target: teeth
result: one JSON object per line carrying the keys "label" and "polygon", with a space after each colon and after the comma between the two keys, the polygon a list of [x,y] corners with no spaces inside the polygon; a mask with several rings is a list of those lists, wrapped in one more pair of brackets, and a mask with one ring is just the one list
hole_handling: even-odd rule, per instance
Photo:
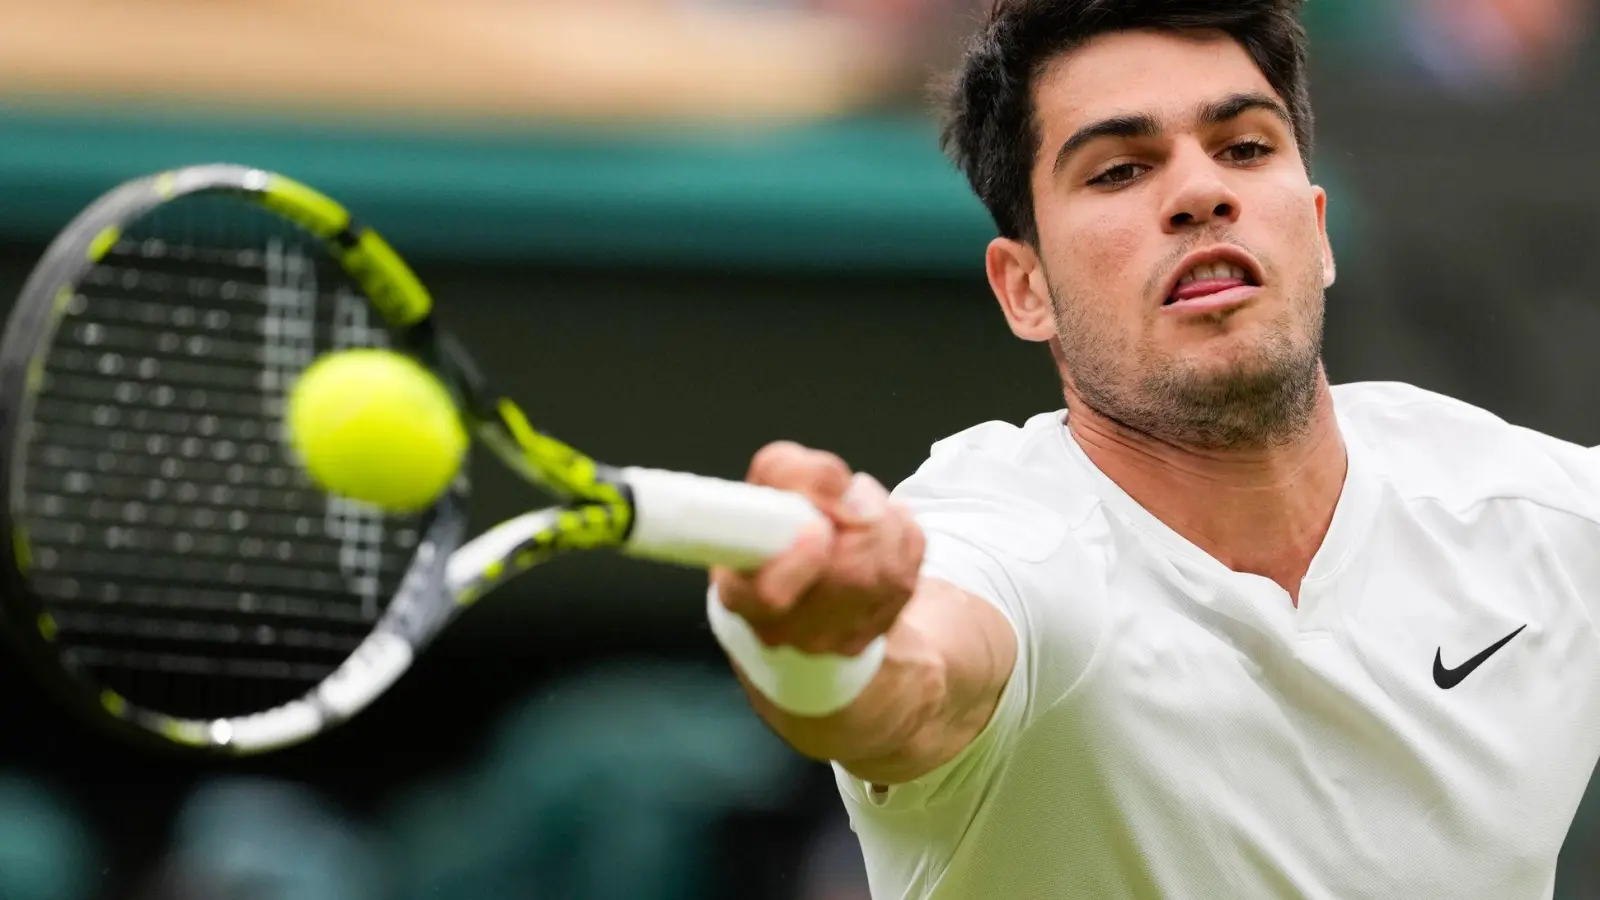
{"label": "teeth", "polygon": [[1242,267],[1223,262],[1215,262],[1198,265],[1184,275],[1178,282],[1179,286],[1188,284],[1197,280],[1220,279],[1233,279],[1243,281],[1248,281],[1248,274]]}

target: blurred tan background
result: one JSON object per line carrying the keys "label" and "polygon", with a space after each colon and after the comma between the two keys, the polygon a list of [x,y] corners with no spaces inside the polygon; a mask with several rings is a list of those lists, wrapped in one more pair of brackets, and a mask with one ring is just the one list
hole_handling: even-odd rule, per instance
{"label": "blurred tan background", "polygon": [[911,49],[905,38],[926,12],[924,0],[896,4],[830,3],[778,6],[639,0],[581,3],[556,0],[271,0],[247,3],[164,0],[136,3],[90,0],[37,3],[8,0],[3,7],[7,26],[0,34],[0,77],[11,94],[72,101],[84,98],[363,114],[387,112],[451,119],[496,116],[594,121],[770,119],[838,114],[872,105],[897,82]]}

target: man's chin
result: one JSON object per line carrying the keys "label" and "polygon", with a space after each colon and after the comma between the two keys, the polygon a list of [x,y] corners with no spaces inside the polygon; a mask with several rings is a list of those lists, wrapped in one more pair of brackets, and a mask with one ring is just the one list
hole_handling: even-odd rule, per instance
{"label": "man's chin", "polygon": [[1228,342],[1211,346],[1177,361],[1164,377],[1171,389],[1195,399],[1210,398],[1216,403],[1248,402],[1285,394],[1300,394],[1313,387],[1321,371],[1320,356],[1308,348],[1292,346],[1281,340],[1262,342]]}
{"label": "man's chin", "polygon": [[1230,384],[1244,384],[1281,381],[1305,365],[1304,355],[1283,346],[1262,346],[1260,341],[1214,340],[1204,346],[1194,348],[1177,359],[1173,368],[1185,380],[1198,384],[1214,384],[1220,387]]}

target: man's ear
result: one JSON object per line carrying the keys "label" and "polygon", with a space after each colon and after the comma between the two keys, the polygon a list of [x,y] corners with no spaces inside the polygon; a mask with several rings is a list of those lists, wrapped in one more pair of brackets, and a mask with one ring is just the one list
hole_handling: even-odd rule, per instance
{"label": "man's ear", "polygon": [[1324,188],[1318,187],[1315,190],[1315,198],[1316,210],[1323,261],[1323,282],[1324,288],[1331,288],[1336,280],[1336,264],[1327,226],[1327,210],[1328,196]]}
{"label": "man's ear", "polygon": [[1056,335],[1054,317],[1048,285],[1036,251],[1026,243],[1006,238],[997,238],[990,243],[986,252],[986,271],[990,285],[1014,334],[1024,340],[1036,342],[1050,341]]}

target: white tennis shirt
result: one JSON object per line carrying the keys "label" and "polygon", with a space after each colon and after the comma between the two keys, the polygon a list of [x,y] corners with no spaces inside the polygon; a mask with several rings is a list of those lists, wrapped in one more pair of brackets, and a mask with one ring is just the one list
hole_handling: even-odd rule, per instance
{"label": "white tennis shirt", "polygon": [[1358,384],[1334,389],[1335,406],[1350,455],[1349,473],[1330,530],[1304,581],[1299,609],[1271,580],[1230,571],[1146,512],[1093,465],[1054,412],[1017,427],[991,422],[941,441],[918,472],[895,490],[930,533],[924,573],[953,583],[999,606],[1019,634],[1017,666],[988,727],[959,759],[880,798],[840,769],[835,772],[878,899],[1051,900],[1322,898],[1329,900],[1538,900],[1552,893],[1556,859],[1600,751],[1600,454],[1504,422],[1466,404],[1399,384]]}

